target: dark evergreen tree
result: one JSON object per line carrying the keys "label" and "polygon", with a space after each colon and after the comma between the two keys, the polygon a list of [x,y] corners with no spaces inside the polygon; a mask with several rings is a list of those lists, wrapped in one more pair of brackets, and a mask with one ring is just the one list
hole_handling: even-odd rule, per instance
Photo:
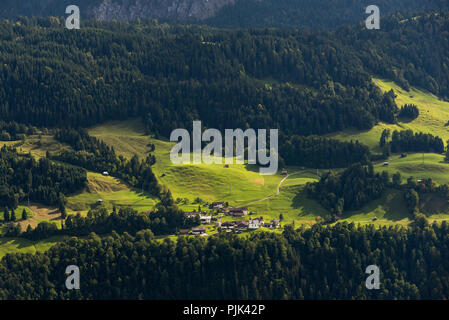
{"label": "dark evergreen tree", "polygon": [[22,220],[27,220],[28,216],[26,209],[24,208],[22,212]]}

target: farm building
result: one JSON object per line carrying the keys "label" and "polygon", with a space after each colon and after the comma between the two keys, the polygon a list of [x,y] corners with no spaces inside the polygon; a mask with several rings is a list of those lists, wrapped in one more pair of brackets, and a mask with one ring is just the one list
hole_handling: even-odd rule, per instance
{"label": "farm building", "polygon": [[248,214],[248,208],[246,207],[231,207],[233,208],[229,208],[228,212],[230,213],[228,214],[234,217],[240,217],[244,216]]}
{"label": "farm building", "polygon": [[264,221],[262,217],[258,218],[252,219],[249,220],[249,229],[258,229],[263,226],[264,226]]}
{"label": "farm building", "polygon": [[220,227],[222,229],[233,229],[235,227],[236,223],[234,222],[223,222]]}
{"label": "farm building", "polygon": [[200,215],[200,212],[186,212],[185,214],[188,218],[192,218],[196,216]]}
{"label": "farm building", "polygon": [[244,230],[248,229],[249,225],[249,221],[248,220],[245,220],[237,222],[237,228],[240,230]]}
{"label": "farm building", "polygon": [[267,227],[272,228],[278,228],[280,225],[280,220],[278,219],[274,219],[268,224],[266,224]]}
{"label": "farm building", "polygon": [[192,230],[192,234],[196,235],[201,234],[205,234],[206,232],[206,228],[202,228],[201,227],[197,228],[193,228]]}
{"label": "farm building", "polygon": [[225,206],[224,202],[214,202],[211,204],[212,208],[217,209],[225,208],[223,207]]}
{"label": "farm building", "polygon": [[190,231],[189,229],[180,229],[179,231],[179,235],[189,235]]}
{"label": "farm building", "polygon": [[211,223],[211,218],[213,217],[209,216],[200,216],[200,220],[202,224],[207,224]]}

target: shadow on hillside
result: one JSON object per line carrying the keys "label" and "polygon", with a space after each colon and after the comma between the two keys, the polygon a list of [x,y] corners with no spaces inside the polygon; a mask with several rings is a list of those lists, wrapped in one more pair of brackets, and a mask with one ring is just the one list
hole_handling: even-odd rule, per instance
{"label": "shadow on hillside", "polygon": [[372,201],[359,210],[347,212],[343,214],[343,219],[349,219],[354,216],[363,214],[367,215],[366,219],[371,219],[375,216],[372,215],[377,211],[383,210],[385,213],[381,216],[376,217],[379,219],[383,219],[395,222],[405,219],[410,217],[406,209],[406,205],[401,192],[397,190],[390,190],[392,189],[386,191],[384,195],[379,199]]}
{"label": "shadow on hillside", "polygon": [[443,197],[437,194],[425,194],[421,199],[422,202],[420,206],[420,212],[427,216],[428,217],[435,214],[445,214],[449,213],[449,202]]}
{"label": "shadow on hillside", "polygon": [[[259,166],[254,164],[249,164],[247,163],[244,165],[246,170],[249,171],[259,173],[259,168],[260,168]],[[232,166],[231,164],[230,166]]]}
{"label": "shadow on hillside", "polygon": [[304,190],[300,189],[295,195],[292,200],[291,207],[296,210],[302,211],[298,215],[298,217],[304,217],[312,215],[315,216],[323,216],[327,215],[327,210],[321,206],[318,202],[312,199],[307,198]]}
{"label": "shadow on hillside", "polygon": [[29,246],[33,243],[31,241],[23,238],[0,238],[0,247],[1,247],[11,242],[12,244],[13,245],[18,249],[24,248]]}
{"label": "shadow on hillside", "polygon": [[406,124],[411,122],[415,120],[416,119],[410,118],[401,118],[397,120],[401,121],[400,122],[400,123],[404,123]]}

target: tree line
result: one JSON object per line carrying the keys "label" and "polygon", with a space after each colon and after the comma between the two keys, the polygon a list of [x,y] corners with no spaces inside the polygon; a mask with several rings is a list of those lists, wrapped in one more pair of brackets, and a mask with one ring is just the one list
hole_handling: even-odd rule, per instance
{"label": "tree line", "polygon": [[319,202],[322,206],[330,211],[329,221],[334,221],[340,217],[345,210],[352,210],[359,209],[369,202],[381,197],[390,182],[389,172],[375,173],[373,166],[370,162],[367,167],[360,164],[353,164],[338,175],[330,171],[330,172],[323,174],[318,182],[310,183],[306,183],[305,191],[309,197]]}
{"label": "tree line", "polygon": [[24,139],[26,135],[31,135],[36,133],[36,127],[28,126],[22,123],[18,123],[14,121],[10,122],[0,121],[0,141],[11,141],[20,140]]}
{"label": "tree line", "polygon": [[[175,128],[190,128],[193,119],[201,119],[206,126],[220,129],[231,128],[281,128],[286,135],[295,134],[302,135],[321,134],[352,127],[369,130],[378,120],[390,122],[398,110],[390,94],[383,94],[372,82],[361,60],[335,37],[319,33],[310,34],[287,30],[224,30],[195,26],[172,26],[155,24],[86,22],[86,26],[77,32],[67,32],[61,24],[50,23],[52,19],[22,18],[18,24],[3,20],[0,24],[0,79],[2,86],[0,93],[0,116],[6,121],[17,121],[38,126],[84,127],[109,120],[141,116],[150,132],[166,136]],[[20,36],[22,41],[13,41]]]}
{"label": "tree line", "polygon": [[410,120],[416,119],[419,115],[419,110],[417,106],[413,104],[406,104],[402,106],[399,111],[398,117],[401,118],[405,119]]}
{"label": "tree line", "polygon": [[183,211],[173,205],[169,206],[160,205],[157,209],[149,212],[140,212],[128,207],[118,209],[114,208],[110,213],[106,208],[102,207],[90,210],[85,218],[79,214],[68,215],[66,220],[61,223],[61,229],[54,223],[46,221],[40,222],[34,230],[29,226],[23,233],[19,225],[10,226],[5,236],[23,237],[32,240],[42,240],[56,235],[85,236],[92,232],[101,235],[108,234],[114,231],[120,233],[126,232],[134,236],[140,230],[150,229],[153,234],[158,235],[176,234],[179,229],[188,229],[200,224],[199,217],[188,218]]}
{"label": "tree line", "polygon": [[[106,172],[111,175],[121,179],[128,183],[132,186],[144,190],[153,195],[159,196],[161,192],[161,188],[151,168],[156,160],[154,155],[150,154],[145,160],[141,160],[135,155],[129,160],[121,155],[117,156],[114,149],[95,137],[90,136],[85,129],[57,129],[55,139],[59,141],[70,145],[75,150],[63,150],[60,154],[50,155],[52,159],[58,160],[90,170],[102,173]],[[155,150],[153,144],[151,150]]]}
{"label": "tree line", "polygon": [[294,135],[289,137],[280,137],[280,141],[285,141],[281,144],[279,152],[285,164],[290,165],[299,165],[311,168],[343,168],[355,163],[367,164],[370,160],[371,154],[368,147],[356,141],[344,142],[333,139],[329,139],[317,136],[298,136]]}
{"label": "tree line", "polygon": [[19,202],[27,200],[38,202],[43,204],[52,205],[59,204],[63,195],[71,194],[83,189],[87,183],[87,175],[84,169],[62,164],[57,164],[46,158],[35,160],[30,154],[26,155],[19,155],[15,148],[4,146],[0,150],[0,207],[5,207],[11,209],[17,208]]}
{"label": "tree line", "polygon": [[[399,226],[379,227],[340,223],[333,226],[315,225],[309,228],[303,227],[296,230],[291,226],[287,226],[282,234],[263,232],[244,237],[232,235],[222,235],[209,237],[180,237],[175,241],[169,240],[157,241],[150,230],[139,231],[135,235],[112,233],[101,238],[92,233],[85,239],[73,237],[53,247],[47,251],[34,254],[18,253],[8,254],[0,261],[0,299],[201,299],[447,299],[449,295],[449,253],[447,249],[447,237],[449,225],[446,221],[430,225],[425,221],[408,228]],[[73,264],[80,267],[82,290],[67,290],[65,268]],[[380,290],[367,290],[365,286],[366,275],[365,270],[370,264],[380,267]]]}
{"label": "tree line", "polygon": [[411,130],[405,130],[399,131],[395,130],[391,135],[391,141],[389,140],[390,134],[390,129],[384,129],[382,133],[380,138],[379,145],[384,148],[388,149],[387,153],[388,152],[432,152],[440,154],[445,151],[443,140],[437,136],[431,134],[427,134],[422,132],[415,133]]}

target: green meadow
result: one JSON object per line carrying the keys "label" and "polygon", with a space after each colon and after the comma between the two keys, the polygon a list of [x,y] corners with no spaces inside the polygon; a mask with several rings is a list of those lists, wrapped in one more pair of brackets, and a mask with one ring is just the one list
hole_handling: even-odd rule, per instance
{"label": "green meadow", "polygon": [[[144,158],[149,154],[149,144],[153,143],[156,147],[154,153],[156,160],[153,170],[159,182],[170,189],[174,198],[189,199],[189,204],[179,204],[183,210],[189,211],[198,209],[199,204],[194,201],[199,197],[205,202],[224,201],[234,206],[248,206],[250,211],[257,212],[252,217],[263,216],[266,221],[283,216],[282,224],[313,224],[319,216],[324,217],[328,213],[319,203],[306,197],[304,187],[306,183],[316,181],[325,170],[318,171],[296,167],[287,168],[290,174],[288,178],[280,174],[268,176],[260,175],[256,166],[244,164],[230,164],[228,168],[224,166],[224,157],[221,164],[173,164],[170,159],[170,152],[175,143],[146,135],[141,121],[134,119],[122,121],[113,121],[87,129],[89,133],[111,145],[119,155],[130,158],[134,155]],[[373,152],[381,152],[378,143],[383,129],[420,131],[439,136],[446,142],[449,138],[449,103],[439,100],[436,96],[414,88],[407,92],[392,82],[374,78],[373,80],[383,91],[394,90],[398,106],[411,103],[417,105],[420,111],[419,117],[412,121],[402,121],[395,125],[379,123],[370,130],[362,131],[351,129],[327,135],[329,137],[345,141],[356,140],[369,146]],[[158,202],[157,198],[130,187],[118,179],[88,171],[88,185],[82,192],[67,197],[67,208],[69,213],[79,212],[84,214],[101,200],[101,205],[109,209],[113,207],[131,207],[139,211],[151,210]],[[407,177],[412,176],[417,179],[431,178],[438,184],[449,183],[449,163],[444,162],[444,155],[425,153],[423,159],[423,154],[409,154],[405,159],[394,153],[388,160],[389,166],[384,166],[382,162],[375,164],[375,171],[400,172],[404,182]],[[346,212],[341,220],[356,223],[382,225],[409,224],[411,220],[399,190],[390,189],[379,199],[373,201],[359,210]],[[45,156],[47,150],[54,153],[71,147],[57,142],[49,133],[27,137],[24,141],[1,142],[0,145],[15,145],[21,153],[31,153],[37,158]],[[34,242],[23,239],[2,238],[0,242],[0,257],[10,252],[33,252],[46,249],[62,239],[54,237],[45,241]],[[443,199],[427,199],[422,209],[431,221],[440,221],[449,219],[449,204]],[[16,211],[17,218],[21,218],[21,213],[24,207],[34,222],[47,221],[58,223],[50,214],[56,209],[49,208],[43,213],[39,211],[34,212],[23,202]],[[212,234],[218,231],[213,223],[207,227],[207,233]],[[235,218],[224,217],[223,222]]]}
{"label": "green meadow", "polygon": [[385,92],[393,89],[396,96],[396,102],[399,107],[405,104],[416,104],[420,112],[419,117],[409,122],[400,121],[396,125],[381,123],[378,124],[371,129],[366,131],[352,130],[347,130],[327,135],[329,137],[339,139],[344,141],[357,140],[368,146],[374,151],[380,151],[378,145],[381,134],[384,129],[397,130],[405,130],[409,129],[418,132],[430,133],[439,136],[445,143],[449,138],[449,127],[445,125],[449,122],[449,102],[443,101],[434,95],[412,87],[408,92],[398,86],[394,82],[373,78],[374,83]]}
{"label": "green meadow", "polygon": [[110,176],[104,176],[98,173],[88,172],[88,185],[86,189],[78,194],[67,197],[67,208],[73,212],[86,212],[90,209],[96,207],[99,200],[102,201],[101,205],[111,210],[114,206],[118,208],[123,207],[131,207],[139,211],[145,211],[150,210],[157,204],[157,198],[151,195],[144,193],[140,190],[131,188],[120,180]]}
{"label": "green meadow", "polygon": [[411,176],[418,180],[421,179],[431,178],[435,183],[440,184],[449,183],[449,163],[444,161],[444,155],[428,153],[422,154],[409,154],[407,157],[403,158],[396,154],[389,157],[389,165],[385,166],[381,163],[375,165],[375,171],[387,171],[391,175],[399,171],[404,180]]}
{"label": "green meadow", "polygon": [[[362,209],[344,213],[341,221],[354,222],[362,224],[388,225],[395,224],[407,224],[411,221],[411,217],[406,208],[405,202],[400,191],[393,189],[388,189],[382,197],[373,201],[362,208]],[[375,217],[378,220],[374,221]]]}
{"label": "green meadow", "polygon": [[[316,216],[327,214],[325,210],[314,201],[306,198],[302,191],[303,186],[308,182],[317,181],[318,176],[315,170],[301,170],[296,167],[288,168],[290,173],[301,173],[292,175],[282,183],[279,194],[277,194],[278,185],[286,177],[282,175],[263,176],[259,174],[257,167],[244,164],[232,164],[227,168],[222,164],[173,164],[170,159],[170,152],[175,143],[152,138],[145,134],[142,126],[139,121],[129,120],[118,122],[110,122],[90,129],[89,133],[113,146],[117,153],[129,158],[136,154],[141,157],[147,156],[148,143],[154,143],[156,160],[153,170],[160,183],[168,187],[175,198],[188,198],[191,204],[179,206],[185,210],[193,210],[198,208],[198,204],[193,204],[194,200],[199,197],[205,202],[218,201],[224,201],[236,206],[248,206],[250,211],[255,211],[257,216],[263,216],[265,220],[278,219],[282,212],[284,223],[290,223],[294,221],[300,223],[314,223]],[[85,197],[84,193],[78,197]],[[318,174],[322,173],[321,169]]]}
{"label": "green meadow", "polygon": [[249,208],[257,212],[257,216],[263,216],[264,220],[279,219],[281,213],[283,217],[282,224],[289,224],[293,222],[310,224],[314,223],[317,216],[324,216],[327,214],[325,209],[320,206],[316,201],[307,198],[303,191],[304,185],[289,185],[281,188],[281,193],[270,199],[258,202],[250,205]]}
{"label": "green meadow", "polygon": [[[410,130],[432,134],[440,137],[446,143],[449,138],[449,102],[443,101],[434,95],[412,87],[408,92],[398,86],[394,82],[373,78],[374,83],[384,91],[394,90],[396,97],[396,102],[399,107],[405,104],[416,104],[420,112],[418,117],[411,121],[400,121],[396,124],[379,123],[371,129],[366,131],[354,130],[347,130],[327,135],[329,137],[345,141],[356,140],[370,147],[373,152],[380,152],[379,141],[383,129],[398,130]],[[430,178],[437,184],[449,183],[449,163],[444,161],[444,155],[430,153],[409,154],[402,159],[399,154],[392,154],[387,161],[388,165],[384,167],[383,162],[375,164],[375,170],[379,172],[386,171],[392,174],[400,171],[403,181],[412,175],[416,180]],[[359,211],[346,213],[343,220],[363,223],[384,224],[406,224],[410,222],[410,218],[407,213],[403,201],[396,191],[392,190],[380,199],[372,202]],[[438,212],[426,213],[430,221],[441,221],[449,218],[449,209],[445,206],[441,206]],[[374,216],[377,220],[373,221]]]}
{"label": "green meadow", "polygon": [[[370,130],[365,131],[347,130],[328,135],[330,137],[345,141],[356,140],[370,147],[373,152],[380,152],[379,141],[381,134],[384,129],[397,130],[412,130],[415,132],[420,132],[429,133],[440,137],[446,143],[449,138],[449,102],[442,101],[434,95],[412,87],[408,92],[398,86],[394,82],[374,78],[373,81],[377,85],[384,91],[394,90],[397,105],[401,106],[405,104],[415,104],[419,109],[420,114],[416,119],[407,122],[401,121],[395,125],[383,123],[379,123]],[[405,178],[412,176],[418,179],[431,178],[438,184],[449,183],[449,163],[444,162],[444,155],[425,153],[423,158],[423,154],[410,154],[406,157],[402,158],[397,154],[393,154],[388,161],[389,165],[385,166],[381,163],[375,165],[376,170],[381,171],[387,171],[392,174],[398,171]]]}
{"label": "green meadow", "polygon": [[[16,220],[20,220],[21,219],[24,208],[27,213],[27,217],[29,218],[34,216],[34,215],[33,211],[29,209],[29,208],[24,205],[19,205],[17,209],[13,210],[15,211]],[[4,211],[0,212],[0,221],[3,221],[4,219],[3,212]]]}
{"label": "green meadow", "polygon": [[148,152],[148,143],[155,143],[156,164],[152,168],[160,183],[167,186],[171,191],[174,198],[187,198],[191,201],[198,197],[205,201],[212,201],[217,200],[226,201],[234,205],[240,205],[250,201],[257,200],[276,192],[277,187],[283,176],[279,175],[265,176],[260,175],[258,169],[254,166],[243,164],[232,164],[227,168],[222,164],[173,164],[170,159],[170,152],[175,143],[151,138],[145,134],[142,126],[139,121],[130,120],[119,122],[111,122],[90,129],[89,133],[113,146],[117,153],[129,158],[135,154],[144,158]]}
{"label": "green meadow", "polygon": [[56,236],[50,238],[38,241],[31,241],[26,239],[20,238],[0,238],[0,260],[4,256],[9,253],[18,253],[16,252],[25,253],[35,253],[38,251],[42,252],[47,250],[54,245],[62,241],[68,237]]}

